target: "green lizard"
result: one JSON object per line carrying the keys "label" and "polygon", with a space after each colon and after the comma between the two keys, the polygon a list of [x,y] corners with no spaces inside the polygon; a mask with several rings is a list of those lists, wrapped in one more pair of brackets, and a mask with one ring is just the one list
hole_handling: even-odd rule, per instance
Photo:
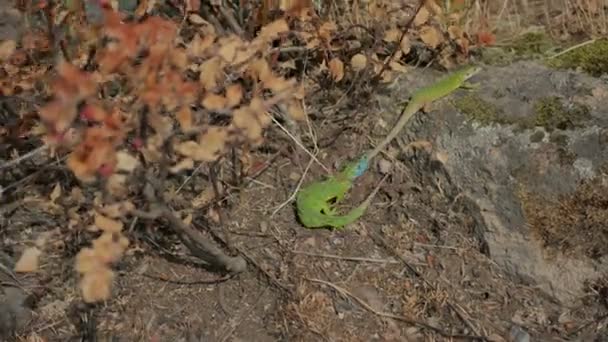
{"label": "green lizard", "polygon": [[302,224],[308,228],[318,228],[327,227],[340,228],[353,222],[362,216],[379,189],[382,181],[361,204],[343,216],[336,215],[336,209],[332,207],[329,201],[333,200],[337,203],[344,199],[354,180],[367,170],[369,161],[373,158],[389,143],[394,139],[413,115],[431,103],[449,94],[459,88],[472,88],[476,86],[467,82],[470,78],[482,70],[479,66],[467,66],[447,76],[430,86],[418,90],[414,92],[408,104],[404,109],[398,121],[385,138],[373,149],[369,151],[357,160],[353,162],[349,162],[343,170],[335,175],[330,177],[323,181],[311,183],[299,191],[296,198],[296,204],[298,215]]}

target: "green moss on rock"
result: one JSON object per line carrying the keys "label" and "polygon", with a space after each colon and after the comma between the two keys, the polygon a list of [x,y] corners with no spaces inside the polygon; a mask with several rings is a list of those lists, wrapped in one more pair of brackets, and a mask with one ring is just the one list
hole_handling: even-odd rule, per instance
{"label": "green moss on rock", "polygon": [[455,100],[454,103],[457,109],[470,119],[480,122],[483,125],[488,125],[492,123],[507,123],[503,118],[502,111],[491,103],[487,102],[477,95],[470,93]]}
{"label": "green moss on rock", "polygon": [[562,130],[571,129],[580,126],[580,124],[587,120],[591,117],[588,107],[578,104],[573,104],[571,108],[566,108],[559,97],[554,96],[552,97],[543,98],[534,103],[534,125],[543,127],[548,131],[552,131],[556,129]]}
{"label": "green moss on rock", "polygon": [[550,60],[546,63],[550,66],[559,69],[575,69],[579,68],[593,76],[598,77],[604,74],[608,74],[608,39],[598,39],[595,42],[582,46]]}

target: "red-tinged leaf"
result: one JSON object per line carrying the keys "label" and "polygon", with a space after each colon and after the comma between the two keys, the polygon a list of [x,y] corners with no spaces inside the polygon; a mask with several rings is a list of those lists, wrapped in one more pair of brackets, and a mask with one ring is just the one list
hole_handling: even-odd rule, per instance
{"label": "red-tinged leaf", "polygon": [[477,38],[480,45],[485,46],[489,46],[495,44],[496,40],[496,36],[491,33],[486,31],[481,31],[477,33]]}
{"label": "red-tinged leaf", "polygon": [[133,139],[132,145],[136,150],[140,150],[144,145],[143,139],[139,137]]}
{"label": "red-tinged leaf", "polygon": [[98,170],[99,174],[103,177],[106,178],[113,174],[114,169],[112,165],[108,164],[103,164]]}

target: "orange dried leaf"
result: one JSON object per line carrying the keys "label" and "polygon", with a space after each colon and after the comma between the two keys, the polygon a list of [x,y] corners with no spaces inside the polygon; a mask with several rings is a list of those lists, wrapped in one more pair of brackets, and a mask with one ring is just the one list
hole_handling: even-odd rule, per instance
{"label": "orange dried leaf", "polygon": [[199,79],[205,90],[213,90],[217,85],[217,81],[222,71],[221,66],[221,61],[218,57],[214,57],[201,64],[200,69],[201,73]]}
{"label": "orange dried leaf", "polygon": [[429,10],[428,10],[426,6],[422,6],[422,7],[416,16],[413,22],[415,26],[420,26],[426,23],[429,19],[431,14]]}
{"label": "orange dried leaf", "polygon": [[258,36],[265,41],[270,41],[278,38],[280,34],[289,31],[289,27],[285,19],[279,19],[262,27]]}
{"label": "orange dried leaf", "polygon": [[406,34],[406,36],[404,36],[400,43],[400,48],[403,53],[403,54],[407,55],[411,50],[411,43],[409,38]]}
{"label": "orange dried leaf", "polygon": [[217,94],[209,93],[204,98],[201,103],[206,109],[211,110],[219,110],[223,109],[227,107],[227,99],[223,96]]}
{"label": "orange dried leaf", "polygon": [[299,103],[294,101],[288,106],[288,112],[291,118],[295,120],[302,120],[306,118],[305,113],[302,107]]}
{"label": "orange dried leaf", "polygon": [[193,13],[188,16],[188,21],[193,24],[198,25],[199,25],[210,24],[199,15],[195,13]]}
{"label": "orange dried leaf", "polygon": [[390,43],[398,41],[402,34],[402,33],[399,29],[395,28],[393,28],[386,31],[385,31],[384,35],[383,40]]}
{"label": "orange dried leaf", "polygon": [[193,120],[191,108],[188,106],[184,106],[179,109],[179,110],[176,115],[177,120],[179,123],[182,130],[183,131],[188,131],[192,129],[193,127]]}
{"label": "orange dried leaf", "polygon": [[220,47],[218,51],[218,55],[223,58],[227,62],[232,63],[236,56],[237,49],[243,44],[237,36],[233,36],[228,38],[223,38],[218,41]]}
{"label": "orange dried leaf", "polygon": [[173,166],[169,168],[169,170],[172,174],[176,174],[182,171],[186,170],[190,170],[194,168],[194,162],[191,158],[187,158],[180,161],[176,164]]}
{"label": "orange dried leaf", "polygon": [[122,230],[124,225],[121,221],[109,218],[97,212],[96,211],[94,218],[94,223],[96,227],[105,232],[118,233]]}
{"label": "orange dried leaf", "polygon": [[170,55],[172,64],[176,66],[181,69],[185,69],[187,67],[188,61],[188,57],[186,53],[183,49],[174,49],[176,50],[171,50]]}
{"label": "orange dried leaf", "polygon": [[319,29],[318,32],[320,38],[326,41],[330,41],[332,33],[336,31],[337,27],[335,23],[330,21],[326,21],[328,22],[323,23]]}
{"label": "orange dried leaf", "polygon": [[215,35],[206,35],[202,39],[197,33],[194,37],[188,46],[187,51],[188,55],[198,57],[203,55],[206,51],[208,49],[212,46],[215,40]]}
{"label": "orange dried leaf", "polygon": [[20,258],[15,265],[14,270],[19,273],[29,273],[34,272],[38,269],[39,265],[39,258],[41,251],[36,247],[29,247],[23,251],[23,253]]}
{"label": "orange dried leaf", "polygon": [[430,47],[434,49],[440,45],[444,41],[443,36],[439,30],[434,27],[430,26],[424,26],[420,31],[420,37],[423,42]]}
{"label": "orange dried leaf", "polygon": [[4,61],[8,59],[13,53],[16,49],[17,43],[13,40],[6,40],[2,42],[0,42],[0,61]]}
{"label": "orange dried leaf", "polygon": [[85,302],[90,303],[106,300],[110,298],[111,294],[111,288],[114,277],[114,273],[108,268],[104,267],[99,269],[94,272],[86,273],[81,280],[79,285],[82,293],[83,299]]}
{"label": "orange dried leaf", "polygon": [[269,77],[263,82],[264,84],[264,88],[272,90],[276,95],[276,93],[280,93],[284,91],[293,86],[293,80],[287,80],[282,77],[278,77],[273,75]]}
{"label": "orange dried leaf", "polygon": [[198,161],[214,161],[224,149],[228,139],[228,135],[226,129],[219,127],[210,127],[206,133],[202,134],[199,140],[199,144],[202,146],[205,151],[203,154],[199,152]]}
{"label": "orange dried leaf", "polygon": [[234,84],[227,87],[226,92],[227,106],[231,108],[237,106],[241,102],[243,95],[243,90],[240,84]]}
{"label": "orange dried leaf", "polygon": [[262,59],[256,59],[249,64],[249,71],[253,77],[258,79],[263,82],[267,81],[269,79],[273,76],[269,66],[266,60]]}
{"label": "orange dried leaf", "polygon": [[344,67],[343,63],[339,58],[335,57],[328,64],[330,72],[335,81],[338,82],[344,77]]}

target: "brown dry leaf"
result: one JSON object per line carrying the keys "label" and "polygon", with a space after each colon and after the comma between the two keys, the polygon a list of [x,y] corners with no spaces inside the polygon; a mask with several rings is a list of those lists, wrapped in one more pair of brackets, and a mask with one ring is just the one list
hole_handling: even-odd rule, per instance
{"label": "brown dry leaf", "polygon": [[420,26],[426,23],[429,19],[431,14],[429,10],[428,10],[426,6],[422,6],[422,7],[416,16],[413,22],[415,26]]}
{"label": "brown dry leaf", "polygon": [[121,198],[127,195],[129,190],[126,182],[127,178],[126,175],[120,174],[115,173],[108,178],[106,182],[106,190],[112,195],[116,197]]}
{"label": "brown dry leaf", "polygon": [[301,104],[300,103],[296,101],[292,101],[288,106],[288,110],[287,108],[288,113],[292,119],[297,120],[297,121],[305,119],[306,116]]}
{"label": "brown dry leaf", "polygon": [[207,25],[210,24],[199,15],[195,13],[193,13],[188,16],[188,21],[193,24],[198,25]]}
{"label": "brown dry leaf", "polygon": [[117,162],[116,166],[117,170],[125,171],[128,172],[132,172],[139,164],[139,160],[128,153],[124,151],[120,151],[116,153]]}
{"label": "brown dry leaf", "polygon": [[190,170],[194,168],[194,162],[193,160],[189,158],[185,158],[173,166],[169,168],[169,170],[172,174],[176,174],[182,171],[186,170]]}
{"label": "brown dry leaf", "polygon": [[109,218],[105,216],[98,212],[96,212],[94,218],[94,223],[96,227],[103,231],[113,233],[118,233],[122,231],[124,225],[121,221]]}
{"label": "brown dry leaf", "polygon": [[196,56],[198,57],[203,55],[208,48],[212,46],[215,40],[215,35],[206,35],[202,39],[197,33],[188,46],[187,51],[188,55],[192,56]]}
{"label": "brown dry leaf", "polygon": [[29,247],[24,250],[20,258],[15,265],[14,271],[20,273],[29,273],[34,272],[38,269],[39,265],[39,258],[41,251],[36,247]]}
{"label": "brown dry leaf", "polygon": [[395,28],[393,28],[386,31],[385,31],[384,35],[383,40],[390,43],[393,42],[397,42],[401,36],[403,34],[402,33],[399,29]]}
{"label": "brown dry leaf", "polygon": [[227,86],[226,92],[227,106],[231,108],[237,106],[241,102],[243,95],[243,90],[240,84],[233,84],[228,87]]}
{"label": "brown dry leaf", "polygon": [[420,31],[420,37],[423,42],[427,45],[433,49],[440,45],[444,41],[443,36],[439,30],[434,27],[430,26],[424,26]]}
{"label": "brown dry leaf", "polygon": [[0,61],[4,61],[8,59],[14,52],[16,49],[17,43],[13,40],[6,40],[0,43]]}
{"label": "brown dry leaf", "polygon": [[396,61],[393,61],[389,63],[391,70],[403,73],[406,73],[408,70],[406,66]]}
{"label": "brown dry leaf", "polygon": [[209,187],[205,188],[202,192],[193,199],[191,203],[193,208],[198,209],[199,209],[210,203],[214,198],[215,197],[215,193],[213,187],[209,186]]}
{"label": "brown dry leaf", "polygon": [[326,21],[328,22],[323,23],[319,29],[318,32],[320,38],[326,41],[330,41],[331,39],[331,34],[335,31],[336,31],[337,27],[335,23],[330,21]]}
{"label": "brown dry leaf", "polygon": [[200,148],[199,144],[194,141],[190,140],[187,141],[183,142],[182,142],[176,145],[175,147],[175,151],[182,155],[186,156],[187,157],[194,157],[197,153],[198,149]]}
{"label": "brown dry leaf", "polygon": [[257,78],[263,83],[268,81],[273,76],[267,61],[263,59],[257,59],[249,63],[249,72],[253,78]]}
{"label": "brown dry leaf", "polygon": [[195,160],[204,161],[214,161],[222,150],[224,149],[228,138],[227,130],[222,127],[210,127],[205,134],[201,135],[199,140],[199,144],[204,147],[205,152],[199,154],[199,159],[195,158]]}
{"label": "brown dry leaf", "polygon": [[411,50],[411,44],[410,40],[408,36],[404,36],[400,43],[400,49],[403,54],[407,55]]}
{"label": "brown dry leaf", "polygon": [[271,90],[276,94],[280,93],[284,91],[293,86],[294,81],[292,79],[288,80],[282,77],[278,76],[271,75],[265,82],[263,82],[265,88]]}
{"label": "brown dry leaf", "polygon": [[200,77],[199,79],[205,90],[212,90],[217,87],[217,81],[222,71],[220,58],[216,56],[204,62],[200,67]]}
{"label": "brown dry leaf", "polygon": [[251,101],[248,109],[256,116],[257,122],[261,124],[264,128],[271,122],[271,118],[268,114],[268,108],[262,98],[256,95]]}
{"label": "brown dry leaf", "polygon": [[86,273],[93,272],[102,267],[103,265],[96,255],[95,251],[91,248],[86,247],[81,249],[78,253],[76,257],[75,266],[76,271],[80,273]]}
{"label": "brown dry leaf", "polygon": [[455,39],[460,38],[464,36],[464,32],[461,27],[455,26],[456,25],[452,25],[448,27],[448,32],[450,39]]}
{"label": "brown dry leaf", "polygon": [[182,106],[176,114],[177,121],[178,121],[182,130],[182,131],[186,132],[192,129],[193,127],[193,123],[192,112],[189,106]]}
{"label": "brown dry leaf", "polygon": [[51,193],[49,197],[51,202],[53,203],[60,197],[62,193],[62,189],[60,184],[58,183],[57,182]]}
{"label": "brown dry leaf", "polygon": [[171,50],[171,51],[170,55],[172,64],[176,66],[181,69],[185,69],[187,67],[188,63],[188,57],[186,53],[183,49],[174,49],[176,50]]}
{"label": "brown dry leaf", "polygon": [[183,223],[187,225],[191,225],[192,224],[193,216],[191,213],[188,213],[182,220]]}
{"label": "brown dry leaf", "polygon": [[161,115],[155,112],[150,112],[148,115],[148,121],[149,125],[153,128],[156,133],[162,137],[166,137],[170,136],[173,130],[173,123],[171,117]]}
{"label": "brown dry leaf", "polygon": [[247,139],[254,142],[262,140],[262,126],[258,120],[258,115],[252,110],[248,107],[242,107],[235,110],[233,116],[233,126],[237,128],[242,130]]}
{"label": "brown dry leaf", "polygon": [[331,60],[328,65],[329,67],[330,72],[335,81],[338,82],[344,77],[344,67],[343,63],[340,59],[336,57]]}
{"label": "brown dry leaf", "polygon": [[230,36],[232,37],[222,38],[218,41],[219,48],[218,55],[222,57],[225,61],[231,63],[235,60],[237,49],[243,45],[243,42],[236,36]]}
{"label": "brown dry leaf", "polygon": [[131,212],[136,207],[132,202],[127,200],[127,201],[118,202],[106,205],[100,208],[100,212],[107,216],[111,218],[118,218],[122,217],[127,213]]}
{"label": "brown dry leaf", "polygon": [[217,209],[215,209],[212,205],[208,210],[207,217],[212,221],[217,224],[218,224],[221,222],[220,217],[220,215]]}
{"label": "brown dry leaf", "polygon": [[80,287],[84,301],[88,303],[92,303],[109,299],[111,295],[111,290],[114,274],[109,268],[104,267],[99,269],[94,272],[86,273],[80,281]]}
{"label": "brown dry leaf", "polygon": [[367,62],[367,58],[362,54],[357,54],[352,57],[350,62],[352,67],[354,71],[359,71],[363,70],[366,66]]}
{"label": "brown dry leaf", "polygon": [[201,103],[206,109],[211,110],[221,110],[226,108],[227,106],[227,99],[223,96],[218,94],[210,93],[209,94],[205,96]]}
{"label": "brown dry leaf", "polygon": [[201,135],[199,143],[192,141],[186,141],[178,144],[175,147],[176,152],[184,156],[192,159],[196,161],[205,161],[210,162],[216,160],[220,152],[224,149],[227,138],[227,131],[222,127],[214,127],[209,128],[205,134]]}
{"label": "brown dry leaf", "polygon": [[285,19],[279,19],[262,27],[259,33],[258,37],[267,42],[278,38],[280,34],[289,31],[289,27]]}
{"label": "brown dry leaf", "polygon": [[117,262],[123,254],[129,244],[128,239],[122,235],[106,231],[104,231],[100,237],[93,241],[92,245],[95,252],[95,256],[103,263],[107,265],[113,263]]}

